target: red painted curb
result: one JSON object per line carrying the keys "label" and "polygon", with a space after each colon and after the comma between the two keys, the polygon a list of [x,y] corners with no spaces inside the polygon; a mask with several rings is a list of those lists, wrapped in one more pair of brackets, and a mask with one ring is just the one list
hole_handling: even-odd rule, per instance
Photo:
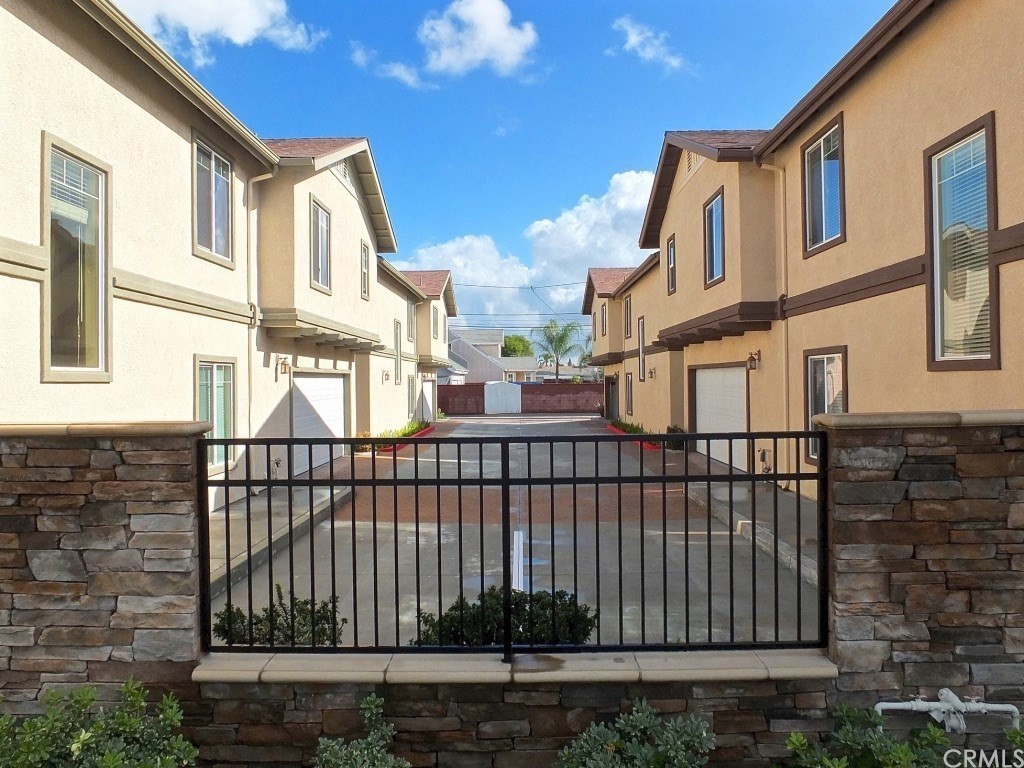
{"label": "red painted curb", "polygon": [[[661,446],[649,442],[637,440],[633,440],[632,443],[636,445],[642,445],[644,450],[660,450]],[[607,430],[615,434],[623,435],[627,435],[631,434],[620,429],[609,423],[607,426]]]}
{"label": "red painted curb", "polygon": [[[410,443],[400,443],[398,444],[379,447],[376,450],[377,453],[391,453],[407,446]],[[426,436],[435,431],[436,426],[432,424],[424,429],[405,438],[410,440]]]}

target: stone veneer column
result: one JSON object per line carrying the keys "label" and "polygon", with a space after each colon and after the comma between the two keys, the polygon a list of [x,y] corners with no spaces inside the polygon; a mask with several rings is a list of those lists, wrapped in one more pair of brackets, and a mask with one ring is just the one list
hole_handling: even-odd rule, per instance
{"label": "stone veneer column", "polygon": [[1024,433],[1024,411],[998,413],[858,415],[821,417],[816,421],[827,428],[829,443],[830,654],[840,667],[839,698],[862,705],[919,694],[933,699],[939,687],[951,687],[958,695],[1024,704]]}
{"label": "stone veneer column", "polygon": [[101,697],[114,696],[117,685],[132,676],[158,691],[172,690],[187,699],[196,697],[189,678],[199,656],[199,583],[195,472],[196,440],[209,425],[192,423],[157,423],[153,424],[0,426],[0,683],[4,712],[25,715],[39,710],[39,696],[47,687],[86,682],[98,686]]}

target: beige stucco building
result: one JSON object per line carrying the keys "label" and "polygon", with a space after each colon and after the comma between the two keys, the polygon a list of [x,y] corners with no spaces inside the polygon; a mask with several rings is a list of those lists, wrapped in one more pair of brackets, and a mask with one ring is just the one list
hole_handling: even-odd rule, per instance
{"label": "beige stucco building", "polygon": [[[438,331],[457,310],[450,275],[438,272],[423,286],[417,273],[403,274],[384,259],[398,247],[367,139],[259,140],[108,0],[74,0],[58,3],[0,0],[0,163],[6,177],[0,197],[0,422],[210,420],[218,437],[349,436],[364,430],[376,434],[418,418],[433,419],[436,368],[447,364],[447,345]],[[232,463],[222,452],[211,457],[219,465]]]}
{"label": "beige stucco building", "polygon": [[[1024,111],[1018,85],[1024,76],[1017,32],[1024,27],[1024,6],[1014,0],[901,0],[772,130],[667,132],[639,244],[661,254],[624,277],[591,271],[583,310],[595,322],[595,357],[609,376],[609,394],[622,417],[658,432],[673,424],[695,431],[804,429],[815,413],[1020,408],[1023,404],[1024,341],[1017,307],[1024,298]],[[636,361],[636,326],[642,316],[646,325],[646,368],[657,375],[641,377]],[[625,378],[632,370],[633,415],[627,414]],[[631,314],[633,341],[621,337],[624,312]],[[608,314],[609,334],[600,334],[602,312]]]}

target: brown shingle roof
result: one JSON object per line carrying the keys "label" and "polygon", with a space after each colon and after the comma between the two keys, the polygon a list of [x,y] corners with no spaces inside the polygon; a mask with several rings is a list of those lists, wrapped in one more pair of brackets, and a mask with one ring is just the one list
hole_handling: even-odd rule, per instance
{"label": "brown shingle roof", "polygon": [[666,133],[666,142],[716,161],[739,160],[752,159],[754,147],[769,134],[768,130],[692,130],[690,131],[670,131]]}
{"label": "brown shingle roof", "polygon": [[622,283],[626,279],[634,272],[635,267],[627,267],[623,268],[592,268],[588,270],[588,276],[593,283],[594,290],[599,296],[612,294]]}
{"label": "brown shingle roof", "polygon": [[419,287],[428,297],[437,298],[441,296],[450,277],[450,270],[429,270],[415,271],[403,270],[403,274],[415,285]]}
{"label": "brown shingle roof", "polygon": [[299,138],[265,139],[264,143],[277,153],[281,158],[317,158],[346,148],[366,140],[362,138],[330,137],[320,137],[318,138]]}

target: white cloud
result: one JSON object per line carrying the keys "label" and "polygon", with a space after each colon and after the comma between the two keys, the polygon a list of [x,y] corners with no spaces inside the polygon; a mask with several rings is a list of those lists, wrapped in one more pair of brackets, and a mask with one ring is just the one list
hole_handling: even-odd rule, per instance
{"label": "white cloud", "polygon": [[[660,64],[667,70],[679,70],[689,65],[681,55],[672,51],[668,45],[668,36],[666,32],[658,32],[649,26],[635,21],[627,15],[616,19],[612,26],[613,30],[624,33],[625,37],[622,50],[636,54],[641,60]],[[613,48],[606,51],[610,55],[614,55],[617,51]]]}
{"label": "white cloud", "polygon": [[214,61],[210,48],[213,43],[227,42],[242,46],[250,44],[259,39],[265,39],[281,49],[304,51],[312,50],[327,36],[326,32],[291,18],[286,0],[159,0],[119,0],[119,4],[141,27],[171,50],[187,54],[195,66],[206,66]]}
{"label": "white cloud", "polygon": [[501,0],[454,0],[442,14],[429,14],[419,28],[418,35],[427,52],[426,69],[431,72],[458,76],[485,65],[490,65],[500,75],[508,77],[528,61],[530,52],[538,43],[538,35],[532,23],[525,22],[518,26],[512,24],[510,8]]}
{"label": "white cloud", "polygon": [[[597,197],[585,195],[570,209],[562,211],[556,218],[534,221],[525,231],[532,257],[532,266],[515,255],[502,253],[493,239],[486,235],[470,235],[418,249],[408,261],[396,262],[400,269],[451,269],[456,283],[521,287],[570,283],[560,287],[537,289],[537,295],[530,291],[455,286],[460,312],[495,314],[507,319],[508,325],[543,324],[544,318],[507,318],[510,313],[546,313],[555,310],[568,319],[578,319],[587,267],[595,266],[637,266],[645,255],[636,245],[653,181],[651,172],[626,171],[613,176],[605,193]],[[478,318],[465,318],[467,322],[483,322]]]}
{"label": "white cloud", "polygon": [[350,41],[351,51],[350,60],[358,67],[372,72],[377,77],[397,80],[409,87],[417,90],[438,88],[435,84],[424,81],[421,77],[419,71],[415,68],[400,62],[377,63],[378,54],[375,50],[369,49],[357,41]]}
{"label": "white cloud", "polygon": [[368,67],[375,53],[365,48],[362,44],[357,41],[351,41],[351,61],[357,66],[364,69]]}

